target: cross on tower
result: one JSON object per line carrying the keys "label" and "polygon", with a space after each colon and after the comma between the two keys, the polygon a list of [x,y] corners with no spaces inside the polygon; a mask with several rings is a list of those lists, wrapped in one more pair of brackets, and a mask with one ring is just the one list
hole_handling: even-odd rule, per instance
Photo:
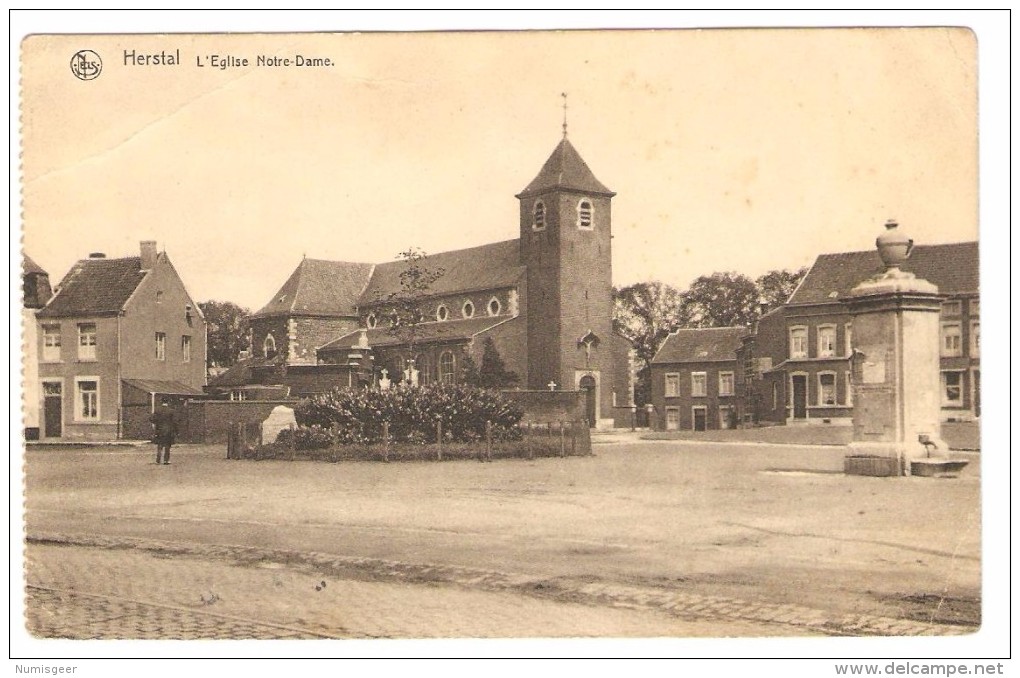
{"label": "cross on tower", "polygon": [[567,138],[567,93],[563,92],[561,95],[563,99],[563,122],[562,126],[563,130],[563,135],[564,139]]}

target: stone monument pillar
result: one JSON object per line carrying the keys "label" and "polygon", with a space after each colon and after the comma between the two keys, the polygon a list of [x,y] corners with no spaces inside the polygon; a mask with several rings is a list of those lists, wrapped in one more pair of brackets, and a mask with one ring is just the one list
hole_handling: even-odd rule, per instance
{"label": "stone monument pillar", "polygon": [[899,268],[912,252],[914,242],[898,231],[898,224],[890,219],[876,243],[885,270],[860,283],[844,299],[852,316],[854,345],[851,360],[853,391],[853,440],[849,445],[845,467],[847,472],[874,475],[911,475],[913,462],[929,458],[934,448],[943,456],[948,449],[940,438],[940,376],[939,317],[941,299],[935,285]]}

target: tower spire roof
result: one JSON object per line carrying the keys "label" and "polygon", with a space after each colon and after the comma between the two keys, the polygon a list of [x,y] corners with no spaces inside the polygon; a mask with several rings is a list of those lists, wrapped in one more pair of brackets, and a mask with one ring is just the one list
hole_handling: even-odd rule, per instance
{"label": "tower spire roof", "polygon": [[547,160],[538,174],[516,197],[520,198],[525,196],[556,189],[569,190],[612,197],[616,194],[597,179],[577,151],[566,137],[566,128],[564,122],[564,136]]}

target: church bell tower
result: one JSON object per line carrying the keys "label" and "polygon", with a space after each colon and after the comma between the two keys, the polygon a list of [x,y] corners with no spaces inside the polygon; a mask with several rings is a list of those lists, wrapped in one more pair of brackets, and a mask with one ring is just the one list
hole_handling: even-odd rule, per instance
{"label": "church bell tower", "polygon": [[[567,137],[565,123],[563,138],[549,157],[536,177],[517,195],[520,205],[520,262],[527,267],[527,303],[528,389],[548,389],[549,382],[554,382],[562,389],[587,389],[595,405],[589,404],[589,417],[595,420],[611,417],[612,399],[608,382],[612,373],[612,339],[611,200],[615,194],[597,179]],[[602,388],[603,375],[608,387]]]}

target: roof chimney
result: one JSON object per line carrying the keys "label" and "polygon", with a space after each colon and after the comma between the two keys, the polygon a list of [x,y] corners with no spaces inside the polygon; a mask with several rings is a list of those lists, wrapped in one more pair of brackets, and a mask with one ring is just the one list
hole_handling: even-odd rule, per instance
{"label": "roof chimney", "polygon": [[140,242],[140,253],[141,263],[140,267],[142,271],[154,269],[157,256],[156,241],[150,240]]}
{"label": "roof chimney", "polygon": [[105,253],[101,252],[93,252],[89,254],[89,258],[92,259],[105,259],[106,257]]}

